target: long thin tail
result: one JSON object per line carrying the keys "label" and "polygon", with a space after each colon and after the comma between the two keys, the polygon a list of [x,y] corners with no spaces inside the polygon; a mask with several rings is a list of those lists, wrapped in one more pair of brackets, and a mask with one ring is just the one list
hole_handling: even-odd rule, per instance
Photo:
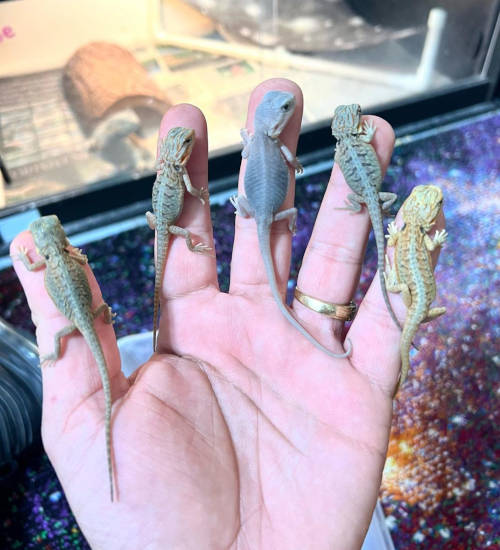
{"label": "long thin tail", "polygon": [[401,331],[403,328],[396,315],[392,307],[388,294],[384,275],[385,269],[385,243],[381,209],[377,203],[376,210],[372,212],[373,208],[367,204],[371,220],[375,238],[377,251],[377,264],[381,288],[385,303],[392,319],[396,325]]}
{"label": "long thin tail", "polygon": [[106,449],[108,473],[110,490],[110,500],[114,500],[113,452],[112,447],[111,424],[112,405],[111,390],[107,366],[101,344],[94,328],[92,319],[87,330],[81,331],[84,337],[93,353],[96,360],[102,383],[105,400],[105,429]]}
{"label": "long thin tail", "polygon": [[412,342],[419,324],[418,319],[415,318],[415,313],[409,309],[407,318],[402,333],[400,341],[401,367],[400,375],[393,396],[394,398],[405,381],[409,370],[409,354],[412,346]]}
{"label": "long thin tail", "polygon": [[310,342],[317,348],[331,357],[338,358],[348,357],[352,351],[352,346],[350,340],[347,340],[348,349],[342,354],[336,354],[324,346],[319,342],[293,317],[283,300],[278,288],[271,251],[269,226],[258,226],[259,244],[270,286],[272,294],[281,312],[288,322],[293,326]]}
{"label": "long thin tail", "polygon": [[160,292],[163,280],[165,269],[165,264],[169,238],[168,229],[164,231],[161,227],[157,227],[157,254],[155,266],[154,300],[153,327],[153,351],[156,351],[157,337],[160,302]]}

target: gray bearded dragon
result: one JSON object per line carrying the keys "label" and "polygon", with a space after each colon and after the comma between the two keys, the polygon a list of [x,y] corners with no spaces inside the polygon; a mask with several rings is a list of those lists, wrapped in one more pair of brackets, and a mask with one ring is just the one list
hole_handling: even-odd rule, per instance
{"label": "gray bearded dragon", "polygon": [[297,172],[302,172],[302,166],[287,147],[278,138],[295,110],[295,98],[293,94],[281,91],[269,91],[265,95],[255,111],[254,124],[254,134],[250,135],[245,128],[241,132],[244,146],[242,157],[247,159],[244,181],[245,196],[235,196],[230,199],[238,214],[245,218],[252,217],[256,220],[259,244],[272,294],[280,310],[287,321],[291,324],[317,348],[333,357],[346,357],[351,353],[351,349],[342,354],[335,354],[314,339],[292,315],[283,300],[277,285],[270,245],[270,228],[273,221],[287,220],[290,231],[295,232],[297,212],[296,207],[279,212],[287,194],[289,183],[289,163]]}
{"label": "gray bearded dragon", "polygon": [[432,239],[427,234],[433,226],[442,206],[443,196],[440,188],[432,185],[416,186],[402,206],[403,227],[399,230],[393,222],[388,227],[388,247],[394,247],[394,265],[392,269],[387,257],[387,287],[390,292],[401,293],[408,311],[401,338],[401,358],[402,364],[401,373],[396,392],[407,377],[409,366],[409,354],[411,343],[420,324],[431,320],[445,313],[446,307],[430,307],[436,295],[436,286],[430,252],[439,247],[445,242],[447,235],[445,230],[437,231]]}
{"label": "gray bearded dragon", "polygon": [[158,327],[158,317],[160,297],[160,290],[163,279],[169,238],[171,234],[182,236],[191,252],[205,253],[211,250],[207,245],[200,243],[194,245],[189,231],[174,224],[183,211],[185,189],[193,196],[199,199],[203,205],[208,198],[208,193],[206,189],[197,189],[192,186],[186,167],[195,143],[195,133],[193,129],[174,127],[168,133],[161,143],[158,156],[157,171],[157,177],[153,186],[152,199],[153,213],[147,211],[146,216],[148,224],[151,229],[156,230],[157,243],[155,269],[154,302],[153,333],[153,350],[156,351],[156,338]]}
{"label": "gray bearded dragon", "polygon": [[94,319],[102,313],[106,323],[112,323],[113,315],[109,306],[105,302],[92,312],[92,295],[85,271],[81,266],[87,264],[87,258],[77,249],[71,246],[57,216],[51,215],[33,221],[29,227],[37,250],[43,259],[32,264],[25,249],[20,249],[19,258],[30,272],[45,266],[44,281],[46,290],[60,312],[72,323],[55,334],[54,342],[54,352],[42,358],[41,363],[56,361],[60,355],[61,339],[76,330],[80,332],[89,346],[96,361],[102,382],[105,401],[105,426],[106,448],[111,500],[113,502],[113,470],[111,432],[111,419],[112,405],[110,384],[105,357],[94,327]]}
{"label": "gray bearded dragon", "polygon": [[367,122],[361,125],[361,107],[357,104],[338,106],[335,111],[331,126],[332,132],[337,141],[334,161],[339,165],[346,182],[353,191],[348,197],[347,209],[351,210],[357,213],[361,211],[362,204],[366,205],[372,224],[377,248],[379,277],[384,300],[391,317],[400,330],[402,329],[390,303],[383,274],[384,270],[384,244],[383,213],[397,200],[397,195],[389,192],[381,192],[382,176],[381,170],[377,155],[370,143],[376,130],[372,124]]}

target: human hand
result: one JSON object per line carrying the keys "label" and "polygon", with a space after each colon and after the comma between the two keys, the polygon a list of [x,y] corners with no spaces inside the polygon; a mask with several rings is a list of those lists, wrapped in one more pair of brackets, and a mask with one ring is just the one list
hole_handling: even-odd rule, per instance
{"label": "human hand", "polygon": [[[229,293],[219,292],[215,257],[190,253],[182,238],[171,239],[163,287],[162,310],[157,352],[128,379],[121,372],[114,330],[100,318],[94,321],[108,361],[113,395],[112,427],[118,501],[110,503],[104,441],[104,397],[95,362],[83,338],[77,332],[64,339],[61,357],[53,367],[43,369],[44,398],[42,431],[45,448],[58,474],[75,517],[93,549],[239,548],[248,549],[360,548],[377,498],[391,425],[392,395],[398,378],[400,333],[387,313],[377,276],[372,284],[349,331],[354,353],[347,359],[332,359],[313,347],[286,322],[272,299],[259,251],[255,222],[237,217]],[[370,224],[365,208],[358,215],[340,209],[350,191],[338,169],[334,168],[299,275],[298,287],[307,294],[340,304],[349,302],[357,287]],[[41,356],[52,350],[53,334],[68,323],[50,300],[43,285],[43,272],[29,272],[15,259],[14,264],[27,295],[36,326]],[[183,105],[170,109],[161,124],[161,137],[174,125],[195,128],[197,141],[187,168],[192,182],[197,189],[207,186],[207,140],[204,116],[194,107]],[[294,315],[323,345],[341,353],[343,323],[319,315],[294,301]],[[297,109],[280,139],[294,152],[301,119],[302,101],[300,90],[289,81],[273,80],[258,86],[250,101],[248,128],[252,129],[253,112],[267,89],[291,90],[297,98]],[[214,248],[209,206],[186,194],[185,209],[177,224],[192,231],[196,238]],[[273,253],[279,285],[284,295],[289,271],[292,238],[284,222],[273,224]],[[385,171],[392,151],[394,135],[388,124],[374,116],[366,119],[376,121],[375,147]],[[25,245],[36,260],[31,235],[25,231],[12,242],[12,254]],[[95,308],[103,301],[89,266],[85,266],[92,288]],[[292,207],[294,188],[292,184],[283,208]],[[399,296],[391,299],[396,312],[403,312]]]}

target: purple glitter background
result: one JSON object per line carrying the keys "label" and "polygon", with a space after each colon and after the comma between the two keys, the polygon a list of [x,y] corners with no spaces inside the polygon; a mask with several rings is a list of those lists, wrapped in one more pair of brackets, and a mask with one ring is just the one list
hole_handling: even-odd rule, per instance
{"label": "purple glitter background", "polygon": [[[449,240],[442,253],[436,273],[439,293],[434,305],[447,306],[447,315],[420,328],[416,342],[420,351],[413,351],[411,373],[396,402],[388,458],[381,490],[382,503],[396,548],[410,550],[419,548],[448,550],[499,548],[499,432],[498,381],[499,301],[498,237],[495,233],[500,176],[500,111],[398,143],[385,180],[385,188],[397,192],[402,202],[415,184],[436,184],[443,188]],[[20,468],[0,497],[0,548],[45,549],[88,548],[68,507],[57,478],[42,450],[36,449],[20,461]],[[106,299],[117,314],[115,328],[118,337],[151,329],[153,284],[152,233],[144,226],[84,247]],[[294,240],[289,298],[328,176],[327,172],[303,179],[296,188],[299,232]],[[15,326],[33,334],[30,315],[19,284],[11,268],[0,272],[0,315]],[[228,204],[212,207],[221,287],[227,290],[233,233],[233,207]],[[374,274],[376,263],[374,242],[371,236],[356,302],[364,295]]]}

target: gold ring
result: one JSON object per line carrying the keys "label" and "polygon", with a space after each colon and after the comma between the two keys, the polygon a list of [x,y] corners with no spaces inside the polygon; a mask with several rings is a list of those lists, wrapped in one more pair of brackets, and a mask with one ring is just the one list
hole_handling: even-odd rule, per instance
{"label": "gold ring", "polygon": [[296,286],[294,295],[296,299],[306,307],[314,311],[330,318],[342,321],[350,321],[354,319],[357,310],[357,306],[352,300],[347,304],[337,304],[324,301],[302,293]]}

